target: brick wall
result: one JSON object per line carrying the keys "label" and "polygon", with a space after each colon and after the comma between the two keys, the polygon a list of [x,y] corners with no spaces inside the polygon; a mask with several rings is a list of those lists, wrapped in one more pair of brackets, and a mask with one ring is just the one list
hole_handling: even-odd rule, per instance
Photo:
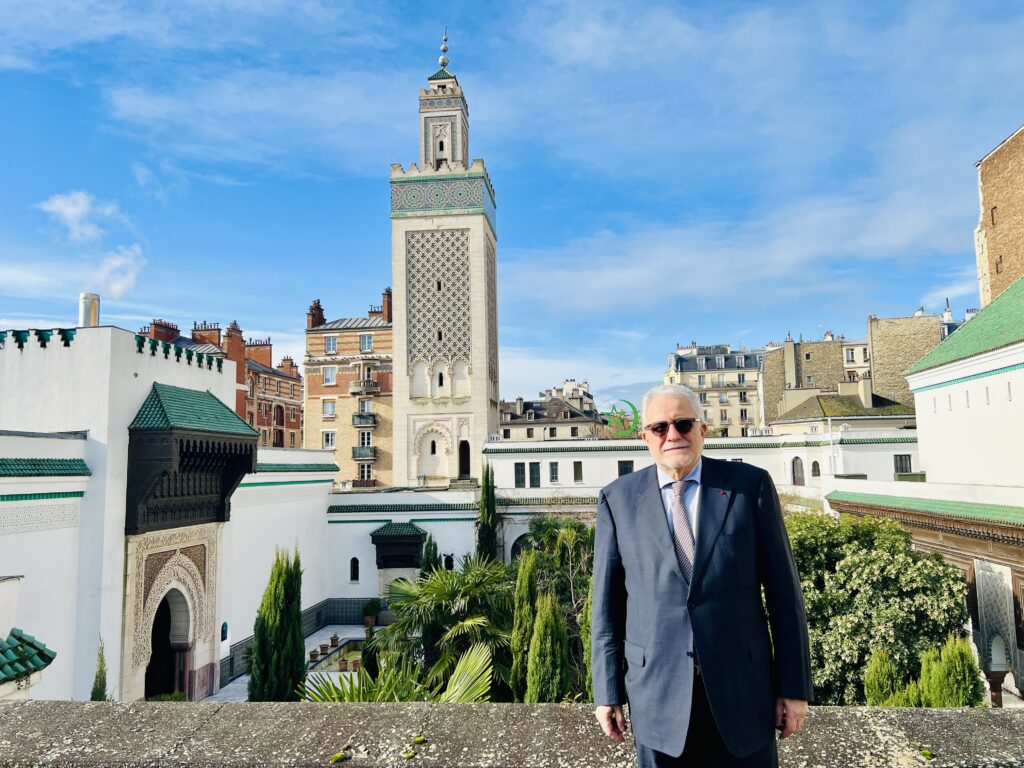
{"label": "brick wall", "polygon": [[813,388],[828,391],[836,391],[840,382],[845,380],[843,349],[842,341],[793,342],[764,354],[764,401],[765,419],[769,424],[779,417],[779,402],[787,388],[786,372],[786,355],[792,355],[791,366],[794,372],[794,380],[789,388]]}
{"label": "brick wall", "polygon": [[940,317],[934,314],[914,317],[890,318],[870,317],[868,321],[868,340],[873,392],[877,395],[893,400],[905,405],[914,406],[914,400],[903,373],[915,362],[940,342]]}
{"label": "brick wall", "polygon": [[986,305],[1016,280],[1024,275],[1024,150],[1024,128],[1015,134],[979,163],[978,173],[981,208],[978,226],[975,232],[977,262],[982,306]]}

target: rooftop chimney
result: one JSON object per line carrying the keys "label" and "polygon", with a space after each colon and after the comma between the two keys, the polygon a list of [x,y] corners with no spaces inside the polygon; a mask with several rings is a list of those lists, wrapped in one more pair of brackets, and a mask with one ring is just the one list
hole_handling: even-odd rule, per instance
{"label": "rooftop chimney", "polygon": [[78,323],[79,327],[95,327],[99,325],[100,294],[82,292],[79,297],[79,319]]}
{"label": "rooftop chimney", "polygon": [[221,347],[221,330],[218,323],[209,323],[205,322],[195,322],[191,334],[192,341],[198,343],[203,343],[212,344],[218,347]]}
{"label": "rooftop chimney", "polygon": [[325,324],[325,317],[323,309],[320,303],[319,299],[314,299],[309,308],[307,315],[307,330]]}
{"label": "rooftop chimney", "polygon": [[163,342],[170,342],[179,337],[180,334],[178,326],[171,322],[160,319],[154,319],[150,324],[147,335],[151,338]]}
{"label": "rooftop chimney", "polygon": [[382,302],[382,313],[384,322],[388,323],[392,323],[392,291],[390,286],[383,291]]}

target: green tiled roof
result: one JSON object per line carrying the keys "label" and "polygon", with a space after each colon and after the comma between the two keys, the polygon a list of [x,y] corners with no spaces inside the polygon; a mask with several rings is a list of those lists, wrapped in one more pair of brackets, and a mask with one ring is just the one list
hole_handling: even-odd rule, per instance
{"label": "green tiled roof", "polygon": [[455,79],[455,76],[449,72],[444,68],[442,68],[435,73],[427,78],[429,82],[430,81],[449,79]]}
{"label": "green tiled roof", "polygon": [[158,383],[154,383],[152,389],[129,428],[135,430],[160,430],[177,429],[248,436],[254,436],[259,433],[211,393]]}
{"label": "green tiled roof", "polygon": [[269,472],[336,472],[340,469],[334,464],[289,464],[267,463],[258,463],[256,470],[258,473]]}
{"label": "green tiled roof", "polygon": [[413,523],[400,523],[390,522],[371,532],[371,537],[409,537],[422,535],[426,536],[426,531]]}
{"label": "green tiled roof", "polygon": [[548,498],[538,497],[521,498],[507,497],[499,497],[495,499],[498,506],[595,506],[598,500],[596,496],[553,496]]}
{"label": "green tiled roof", "polygon": [[90,476],[91,472],[82,459],[17,458],[0,458],[0,477],[32,477],[55,476]]}
{"label": "green tiled roof", "polygon": [[17,628],[13,628],[6,640],[0,639],[0,684],[6,683],[16,679],[39,671],[45,668],[54,660],[56,653],[48,648],[44,644]]}
{"label": "green tiled roof", "polygon": [[828,502],[859,504],[889,509],[928,513],[947,517],[1007,524],[1012,525],[1024,525],[1024,507],[935,499],[928,499],[859,493],[842,491],[836,491],[826,496]]}
{"label": "green tiled roof", "polygon": [[1024,277],[1019,278],[970,320],[966,322],[919,360],[906,373],[915,374],[940,366],[1024,341]]}
{"label": "green tiled roof", "polygon": [[[609,446],[596,444],[600,441],[581,441],[580,445],[571,447],[561,446],[548,447],[544,442],[539,441],[534,445],[502,448],[485,446],[482,453],[489,455],[557,453],[626,452],[647,452],[647,446],[639,441],[630,444]],[[722,438],[708,439],[704,445],[704,451],[743,449],[769,449],[785,447],[812,447],[830,444],[828,439],[810,439],[786,441],[769,436],[765,438],[745,440]],[[845,436],[834,440],[832,444],[841,445],[917,443],[917,437],[893,437],[853,438]],[[719,439],[725,442],[714,442]]]}
{"label": "green tiled roof", "polygon": [[458,511],[478,510],[478,504],[470,502],[460,503],[408,504],[410,505],[388,504],[330,505],[328,509],[329,514],[341,513],[356,514],[363,514],[370,513],[375,514],[396,513]]}

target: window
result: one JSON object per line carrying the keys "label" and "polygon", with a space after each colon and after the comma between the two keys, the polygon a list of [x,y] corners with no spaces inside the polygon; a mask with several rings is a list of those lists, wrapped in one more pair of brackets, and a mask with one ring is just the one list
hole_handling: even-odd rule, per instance
{"label": "window", "polygon": [[369,430],[359,430],[359,447],[371,447],[371,438],[372,432]]}
{"label": "window", "polygon": [[702,414],[702,421],[705,423],[709,423],[709,420],[708,413],[707,409],[703,409]]}
{"label": "window", "polygon": [[519,488],[525,488],[526,484],[525,463],[521,462],[514,463],[514,487]]}
{"label": "window", "polygon": [[811,477],[820,477],[821,474],[820,469],[820,465],[818,461],[813,461],[811,467]]}
{"label": "window", "polygon": [[296,385],[291,383],[290,388],[290,396],[293,398],[297,397],[296,396]]}
{"label": "window", "polygon": [[350,582],[359,582],[359,560],[353,556],[350,561]]}
{"label": "window", "polygon": [[372,465],[368,463],[362,463],[358,465],[358,478],[361,480],[372,480]]}
{"label": "window", "polygon": [[322,401],[322,415],[325,417],[334,417],[336,414],[336,401],[332,399],[330,400],[326,399]]}
{"label": "window", "polygon": [[502,420],[505,422],[509,422],[511,419],[511,413],[507,412],[503,412],[502,415]]}
{"label": "window", "polygon": [[261,378],[260,383],[261,381],[261,390],[266,393],[267,386],[267,382],[266,378]]}
{"label": "window", "polygon": [[443,388],[444,384],[444,377],[443,372],[439,372],[438,375],[438,386],[439,388]]}
{"label": "window", "polygon": [[333,431],[324,431],[322,437],[322,447],[325,449],[331,449],[335,448],[335,439],[336,433]]}
{"label": "window", "polygon": [[745,355],[737,355],[735,358],[737,368],[745,368],[746,366]]}
{"label": "window", "polygon": [[700,373],[697,378],[698,380],[698,387],[706,387],[706,375]]}
{"label": "window", "polygon": [[251,411],[248,414],[248,422],[250,426],[253,426],[254,419],[254,415]]}
{"label": "window", "polygon": [[573,467],[574,483],[583,483],[583,461],[573,461]]}
{"label": "window", "polygon": [[570,428],[570,433],[571,437],[578,437],[579,435],[579,428],[575,426],[574,426]]}
{"label": "window", "polygon": [[811,354],[812,353],[808,352],[806,353],[805,354],[805,361],[810,361],[811,359]]}
{"label": "window", "polygon": [[549,481],[552,483],[558,483],[558,462],[550,462],[549,467]]}
{"label": "window", "polygon": [[527,420],[531,421],[534,420],[535,416],[534,412],[531,410],[526,412]]}
{"label": "window", "polygon": [[571,414],[569,410],[563,410],[561,416],[563,420],[569,419]]}
{"label": "window", "polygon": [[555,427],[550,427],[549,430],[549,437],[554,438],[557,436],[557,428]]}
{"label": "window", "polygon": [[862,348],[862,361],[864,362],[868,362],[869,360],[869,355],[868,350],[866,347]]}
{"label": "window", "polygon": [[996,216],[997,206],[993,206],[990,210],[990,215],[991,225],[994,226],[996,225]]}
{"label": "window", "polygon": [[707,365],[706,364],[706,358],[702,357],[697,357],[697,366],[699,370],[706,370]]}
{"label": "window", "polygon": [[526,437],[529,438],[533,438],[534,436],[534,428],[531,427],[526,429]]}
{"label": "window", "polygon": [[438,342],[443,340],[443,335],[441,330],[437,330],[437,338]]}
{"label": "window", "polygon": [[907,454],[898,454],[894,456],[894,471],[897,473],[909,473],[912,471],[911,464],[911,455]]}
{"label": "window", "polygon": [[718,400],[719,404],[728,404],[729,400],[727,393],[719,393]]}
{"label": "window", "polygon": [[503,429],[502,433],[503,439],[510,439],[510,429],[505,428],[507,429]]}
{"label": "window", "polygon": [[323,382],[324,386],[332,386],[336,385],[336,376],[337,368],[334,366],[325,366],[323,369]]}
{"label": "window", "polygon": [[337,336],[325,336],[325,354],[335,354],[337,351]]}
{"label": "window", "polygon": [[985,388],[985,401],[986,405],[990,405],[990,397],[989,388],[987,385]]}
{"label": "window", "polygon": [[855,349],[851,348],[846,348],[844,351],[845,355],[845,359],[846,363],[851,364],[855,363]]}
{"label": "window", "polygon": [[430,454],[432,455],[436,455],[437,451],[436,445],[436,441],[435,440],[431,440],[430,447]]}
{"label": "window", "polygon": [[529,462],[529,479],[531,488],[535,488],[540,487],[540,462]]}
{"label": "window", "polygon": [[290,432],[292,433],[289,433],[289,447],[294,449],[295,445],[295,436],[294,432]]}
{"label": "window", "polygon": [[809,386],[813,385],[814,381],[814,379],[813,375],[807,375],[806,378],[806,384]]}
{"label": "window", "polygon": [[361,353],[367,353],[373,350],[373,334],[360,334],[359,339]]}
{"label": "window", "polygon": [[725,356],[717,356],[716,359],[716,367],[720,369],[725,369]]}
{"label": "window", "polygon": [[364,399],[359,401],[358,406],[358,412],[361,414],[370,414],[372,411],[372,401],[368,399]]}
{"label": "window", "polygon": [[[744,437],[748,437],[750,432],[749,428],[745,427],[741,427],[741,436]],[[737,461],[741,461],[743,460],[739,460]]]}
{"label": "window", "polygon": [[442,281],[437,279],[436,284],[436,288],[439,293],[442,289]]}
{"label": "window", "polygon": [[739,391],[739,402],[744,403],[749,402],[748,397],[748,392],[744,391]]}
{"label": "window", "polygon": [[248,386],[248,396],[250,399],[254,398],[255,392],[255,380],[250,378]]}
{"label": "window", "polygon": [[618,476],[620,477],[626,474],[632,473],[633,471],[634,462],[631,460],[621,460],[617,462],[618,470]]}
{"label": "window", "polygon": [[723,423],[727,422],[728,418],[728,411],[725,409],[720,409],[720,422]]}
{"label": "window", "polygon": [[717,374],[715,384],[716,387],[723,387],[726,385],[725,374]]}
{"label": "window", "polygon": [[740,421],[747,421],[748,419],[748,410],[744,408],[740,410]]}
{"label": "window", "polygon": [[266,446],[267,444],[267,431],[265,430],[261,430],[261,439],[262,445]]}
{"label": "window", "polygon": [[701,404],[707,404],[708,400],[707,399],[707,393],[705,392],[700,392],[699,395],[699,399]]}
{"label": "window", "polygon": [[739,373],[737,377],[737,383],[740,385],[745,385],[746,383],[746,374],[744,373]]}

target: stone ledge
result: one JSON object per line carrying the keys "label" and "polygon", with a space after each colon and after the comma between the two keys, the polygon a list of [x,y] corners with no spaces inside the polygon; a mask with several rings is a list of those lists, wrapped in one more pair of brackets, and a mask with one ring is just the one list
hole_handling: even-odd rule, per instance
{"label": "stone ledge", "polygon": [[[634,764],[631,744],[615,745],[601,735],[588,705],[282,704],[99,703],[30,701],[0,703],[0,768],[94,766],[126,768],[280,766],[331,766],[330,757],[347,745],[350,758],[341,764],[350,768],[388,768],[410,766],[477,768],[631,768]],[[928,710],[813,707],[805,731],[782,744],[779,763],[784,767],[888,768],[916,766],[998,768],[1024,765],[1024,710]],[[403,757],[418,734],[427,738],[410,760]],[[935,754],[931,762],[920,755],[923,748]]]}

